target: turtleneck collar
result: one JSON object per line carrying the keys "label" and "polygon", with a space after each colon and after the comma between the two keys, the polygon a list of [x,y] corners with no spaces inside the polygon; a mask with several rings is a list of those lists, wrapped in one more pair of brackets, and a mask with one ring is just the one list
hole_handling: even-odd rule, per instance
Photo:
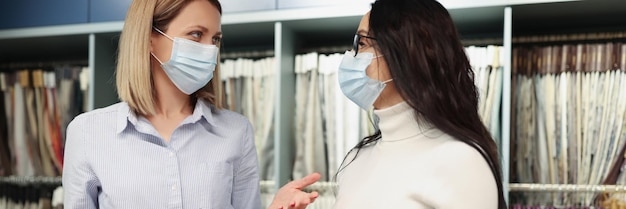
{"label": "turtleneck collar", "polygon": [[399,141],[415,137],[422,134],[431,128],[430,126],[420,126],[417,121],[413,108],[409,106],[409,104],[404,101],[387,108],[374,110],[374,113],[379,117],[379,121],[378,125],[382,135],[382,141],[384,142]]}

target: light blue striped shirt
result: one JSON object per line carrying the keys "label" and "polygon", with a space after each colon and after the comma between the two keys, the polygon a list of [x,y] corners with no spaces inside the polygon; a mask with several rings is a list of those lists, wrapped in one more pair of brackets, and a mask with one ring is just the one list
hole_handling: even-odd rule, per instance
{"label": "light blue striped shirt", "polygon": [[257,154],[254,142],[253,129],[248,119],[236,113],[226,110],[219,110],[205,101],[198,100],[192,115],[186,118],[173,132],[169,143],[165,143],[156,130],[147,119],[131,112],[127,104],[122,102],[103,108],[84,113],[74,118],[67,128],[67,133],[62,182],[64,190],[64,207],[71,209],[90,209],[94,208],[111,209],[154,209],[159,208],[176,209],[254,209],[261,208]]}

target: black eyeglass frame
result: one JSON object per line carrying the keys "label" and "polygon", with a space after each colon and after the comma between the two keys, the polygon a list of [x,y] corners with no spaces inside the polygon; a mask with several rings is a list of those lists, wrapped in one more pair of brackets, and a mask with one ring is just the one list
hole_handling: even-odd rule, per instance
{"label": "black eyeglass frame", "polygon": [[355,58],[358,53],[359,49],[359,43],[361,39],[361,38],[365,38],[373,40],[376,40],[376,38],[359,34],[355,34],[353,41],[353,51],[355,52],[354,54]]}

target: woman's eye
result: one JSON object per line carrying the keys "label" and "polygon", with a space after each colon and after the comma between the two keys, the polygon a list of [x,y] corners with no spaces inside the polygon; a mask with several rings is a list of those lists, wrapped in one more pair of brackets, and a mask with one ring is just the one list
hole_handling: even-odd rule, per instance
{"label": "woman's eye", "polygon": [[359,49],[360,48],[362,48],[366,46],[366,44],[365,43],[360,41],[361,42],[358,42]]}
{"label": "woman's eye", "polygon": [[194,31],[188,34],[193,37],[198,39],[202,37],[202,32],[198,31]]}
{"label": "woman's eye", "polygon": [[221,43],[222,39],[221,37],[213,37],[212,40],[214,45],[219,45]]}

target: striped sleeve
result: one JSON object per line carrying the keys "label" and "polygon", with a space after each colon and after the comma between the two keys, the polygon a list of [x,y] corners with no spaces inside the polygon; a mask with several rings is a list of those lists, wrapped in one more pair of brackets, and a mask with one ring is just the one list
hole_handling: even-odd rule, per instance
{"label": "striped sleeve", "polygon": [[84,133],[85,129],[84,125],[86,121],[81,121],[82,117],[79,116],[72,120],[68,126],[66,133],[66,140],[62,181],[64,192],[64,208],[71,209],[93,209],[98,208],[98,188],[99,184],[96,176],[90,166],[86,153],[86,148],[85,144],[87,141]]}

